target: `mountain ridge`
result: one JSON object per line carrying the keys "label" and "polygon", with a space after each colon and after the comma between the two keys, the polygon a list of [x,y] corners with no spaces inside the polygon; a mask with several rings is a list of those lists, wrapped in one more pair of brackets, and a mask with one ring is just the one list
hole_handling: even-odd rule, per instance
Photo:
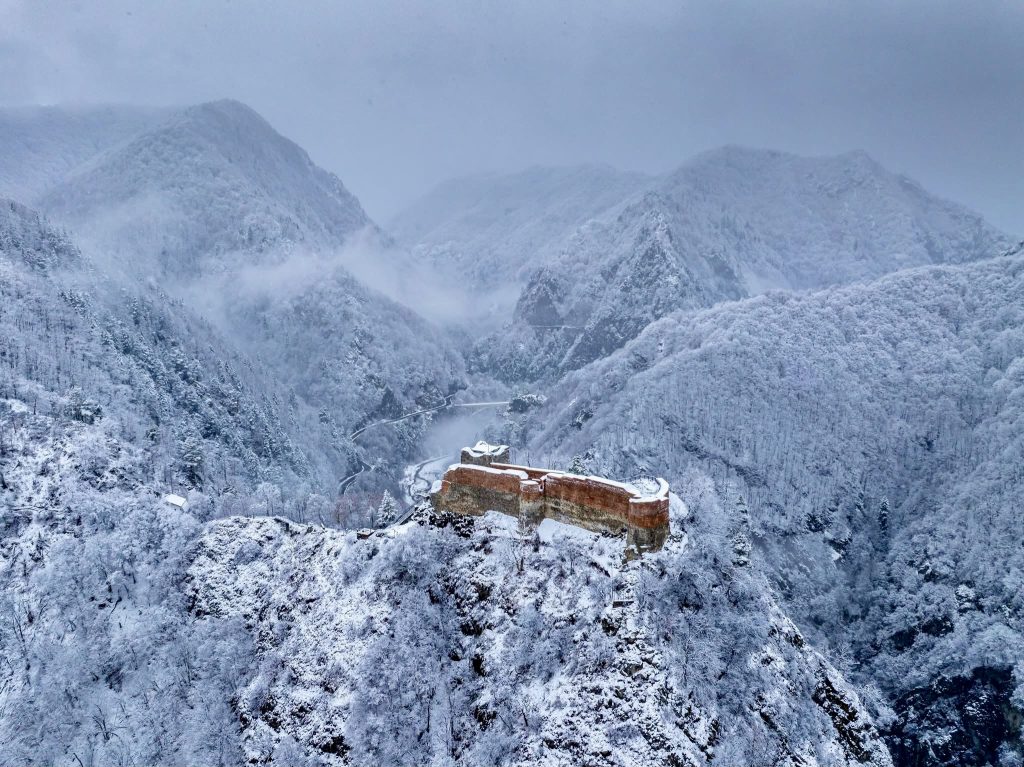
{"label": "mountain ridge", "polygon": [[547,392],[547,402],[519,425],[529,450],[554,465],[583,465],[591,472],[621,475],[656,473],[676,483],[691,470],[705,471],[749,500],[754,542],[791,616],[832,657],[849,657],[853,679],[879,685],[896,711],[889,743],[907,765],[929,752],[929,732],[945,728],[957,736],[936,758],[940,764],[980,764],[1013,739],[1014,723],[999,716],[969,720],[956,714],[977,699],[1008,706],[1016,688],[1010,676],[1024,648],[1015,614],[1015,574],[1021,566],[1012,501],[1021,491],[1017,465],[1024,450],[1024,367],[1024,256],[1019,246],[989,260],[907,269],[869,282],[805,293],[774,292],[697,311],[677,311],[654,323],[620,350],[573,373]]}
{"label": "mountain ridge", "polygon": [[179,110],[159,125],[97,156],[43,196],[39,203],[48,214],[95,244],[97,250],[122,252],[134,259],[147,254],[157,272],[166,271],[176,276],[231,267],[210,259],[231,257],[234,252],[243,251],[249,264],[254,256],[300,245],[322,248],[340,248],[351,233],[372,225],[362,208],[337,177],[315,166],[303,150],[277,132],[255,112],[239,102],[224,100]]}
{"label": "mountain ridge", "polygon": [[910,266],[981,259],[1008,246],[1012,240],[963,207],[927,195],[920,187],[886,171],[862,152],[827,158],[804,158],[780,152],[726,148],[702,155],[626,200],[620,207],[577,228],[553,261],[532,271],[519,299],[510,325],[478,343],[475,364],[507,380],[547,380],[607,355],[641,332],[647,324],[677,309],[696,309],[778,288],[799,290],[858,281]]}
{"label": "mountain ridge", "polygon": [[0,144],[5,148],[0,163],[0,195],[20,200],[29,205],[37,205],[39,196],[84,163],[106,150],[125,142],[158,124],[173,112],[173,108],[131,106],[120,104],[105,105],[4,107],[0,108]]}

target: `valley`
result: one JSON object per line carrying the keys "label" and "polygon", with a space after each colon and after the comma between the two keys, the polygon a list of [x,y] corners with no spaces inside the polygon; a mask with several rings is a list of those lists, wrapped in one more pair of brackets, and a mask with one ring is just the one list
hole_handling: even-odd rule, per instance
{"label": "valley", "polygon": [[[1024,251],[1013,237],[858,152],[818,158],[727,145],[657,176],[594,166],[539,168],[449,180],[380,227],[342,182],[243,103],[222,100],[179,109],[105,108],[0,112],[0,504],[3,508],[0,741],[5,763],[417,764],[978,765],[1022,759],[1018,679],[1024,654],[1018,509],[1024,485]],[[663,548],[626,565],[600,534],[521,536],[484,508],[476,521],[431,507],[427,493],[462,447],[481,440],[512,445],[515,462],[626,481],[662,476],[670,482],[672,528]],[[187,508],[169,508],[167,493],[187,498]]]}

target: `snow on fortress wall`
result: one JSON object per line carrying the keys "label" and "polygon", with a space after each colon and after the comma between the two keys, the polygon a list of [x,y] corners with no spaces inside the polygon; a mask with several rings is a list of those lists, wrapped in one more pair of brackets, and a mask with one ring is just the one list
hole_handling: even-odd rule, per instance
{"label": "snow on fortress wall", "polygon": [[669,533],[669,489],[664,480],[658,479],[658,491],[646,496],[629,485],[597,477],[581,476],[505,463],[509,454],[506,446],[493,447],[480,442],[474,447],[462,450],[461,463],[451,466],[431,493],[432,503],[437,510],[478,516],[491,509],[517,518],[524,532],[532,531],[545,517],[597,532],[625,534],[627,557],[660,549]]}

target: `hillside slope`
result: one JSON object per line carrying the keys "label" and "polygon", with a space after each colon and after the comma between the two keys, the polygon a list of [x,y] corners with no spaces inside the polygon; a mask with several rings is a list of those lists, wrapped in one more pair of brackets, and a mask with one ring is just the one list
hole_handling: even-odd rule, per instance
{"label": "hillside slope", "polygon": [[167,118],[173,110],[118,105],[110,106],[0,108],[0,181],[0,195],[35,204],[40,196],[95,157],[154,127]]}
{"label": "hillside slope", "polygon": [[0,706],[0,757],[4,764],[83,763],[379,765],[439,762],[462,764],[612,764],[891,765],[865,706],[839,673],[811,648],[775,603],[757,570],[733,561],[730,522],[708,481],[694,475],[684,486],[689,510],[673,505],[677,534],[659,556],[622,568],[620,542],[577,532],[532,544],[513,535],[514,522],[490,515],[476,522],[439,517],[426,510],[405,526],[364,537],[273,518],[220,518],[229,508],[225,496],[193,491],[186,509],[165,505],[149,476],[150,444],[125,440],[110,413],[88,421],[39,409],[19,392],[3,391],[0,405],[0,501],[6,509],[0,546]]}
{"label": "hillside slope", "polygon": [[862,153],[809,159],[781,153],[729,147],[703,155],[653,184],[619,208],[580,227],[557,256],[533,272],[517,303],[512,325],[479,344],[478,365],[508,380],[547,378],[580,367],[621,347],[651,322],[678,309],[698,308],[754,295],[771,288],[808,289],[863,280],[908,267],[969,261],[987,257],[1009,246],[1009,240],[974,213],[927,194],[913,182],[890,173]]}
{"label": "hillside slope", "polygon": [[320,413],[318,432],[329,433],[332,446],[315,451],[326,455],[339,480],[371,468],[394,480],[403,458],[416,446],[418,423],[369,435],[356,447],[347,437],[370,421],[438,404],[445,395],[464,385],[462,358],[445,335],[408,309],[355,279],[345,266],[351,262],[378,264],[399,258],[338,178],[313,164],[306,152],[279,134],[251,109],[235,101],[221,101],[170,111],[154,125],[96,155],[48,190],[41,203],[49,218],[67,227],[92,264],[133,291],[143,284],[179,303],[186,315],[204,317],[236,352],[260,361],[290,399],[288,408]]}
{"label": "hillside slope", "polygon": [[217,331],[164,293],[141,285],[118,285],[97,274],[71,241],[32,211],[9,201],[0,201],[0,381],[5,395],[31,402],[34,410],[89,423],[107,417],[119,423],[123,441],[146,441],[152,450],[151,480],[161,479],[168,488],[213,486],[241,493],[263,481],[283,482],[300,493],[322,488],[353,459],[332,437],[310,407],[288,402],[289,392],[267,369],[240,355]]}
{"label": "hillside slope", "polygon": [[208,271],[224,271],[300,244],[310,248],[339,248],[349,235],[371,224],[359,204],[337,177],[315,166],[303,150],[280,135],[251,109],[233,100],[202,104],[175,112],[168,120],[99,156],[47,191],[39,204],[54,219],[66,225],[101,253],[114,251],[141,273],[191,278]]}
{"label": "hillside slope", "polygon": [[623,569],[620,542],[577,531],[533,546],[514,535],[515,522],[493,514],[479,520],[445,518],[426,510],[413,522],[366,539],[272,520],[226,520],[208,527],[190,571],[190,600],[197,617],[242,622],[251,629],[257,672],[238,698],[244,748],[249,760],[342,765],[466,764],[618,765],[679,764],[815,765],[892,764],[855,692],[804,640],[775,605],[760,576],[732,564],[718,501],[696,482],[699,513],[662,553]]}
{"label": "hillside slope", "polygon": [[[756,539],[794,618],[836,657],[849,657],[854,678],[881,686],[900,716],[890,731],[898,763],[912,764],[925,753],[937,764],[982,764],[1006,742],[1016,749],[1015,681],[1024,657],[1018,577],[1023,567],[1016,510],[1024,482],[1024,256],[1014,255],[967,265],[907,270],[870,284],[801,295],[775,293],[694,313],[675,313],[650,326],[639,338],[611,356],[566,377],[526,425],[531,452],[565,466],[574,455],[592,470],[621,474],[650,471],[675,479],[697,466],[738,487],[750,501]],[[971,700],[985,714],[964,714]]]}

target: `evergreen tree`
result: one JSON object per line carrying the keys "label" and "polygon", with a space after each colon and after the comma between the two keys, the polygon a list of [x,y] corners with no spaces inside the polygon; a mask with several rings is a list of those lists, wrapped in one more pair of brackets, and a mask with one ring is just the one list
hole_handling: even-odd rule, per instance
{"label": "evergreen tree", "polygon": [[749,565],[752,546],[749,533],[750,525],[749,510],[744,499],[741,494],[737,499],[735,514],[734,533],[732,537],[733,563],[736,567],[744,567]]}
{"label": "evergreen tree", "polygon": [[889,502],[887,498],[883,497],[880,503],[878,513],[878,527],[883,539],[888,536],[890,511]]}
{"label": "evergreen tree", "polygon": [[400,511],[397,503],[389,491],[385,490],[377,511],[377,522],[382,526],[387,526],[393,524],[397,519]]}
{"label": "evergreen tree", "polygon": [[182,443],[179,453],[179,467],[185,481],[191,485],[198,488],[202,487],[205,462],[205,454],[202,440],[195,434],[190,434]]}

